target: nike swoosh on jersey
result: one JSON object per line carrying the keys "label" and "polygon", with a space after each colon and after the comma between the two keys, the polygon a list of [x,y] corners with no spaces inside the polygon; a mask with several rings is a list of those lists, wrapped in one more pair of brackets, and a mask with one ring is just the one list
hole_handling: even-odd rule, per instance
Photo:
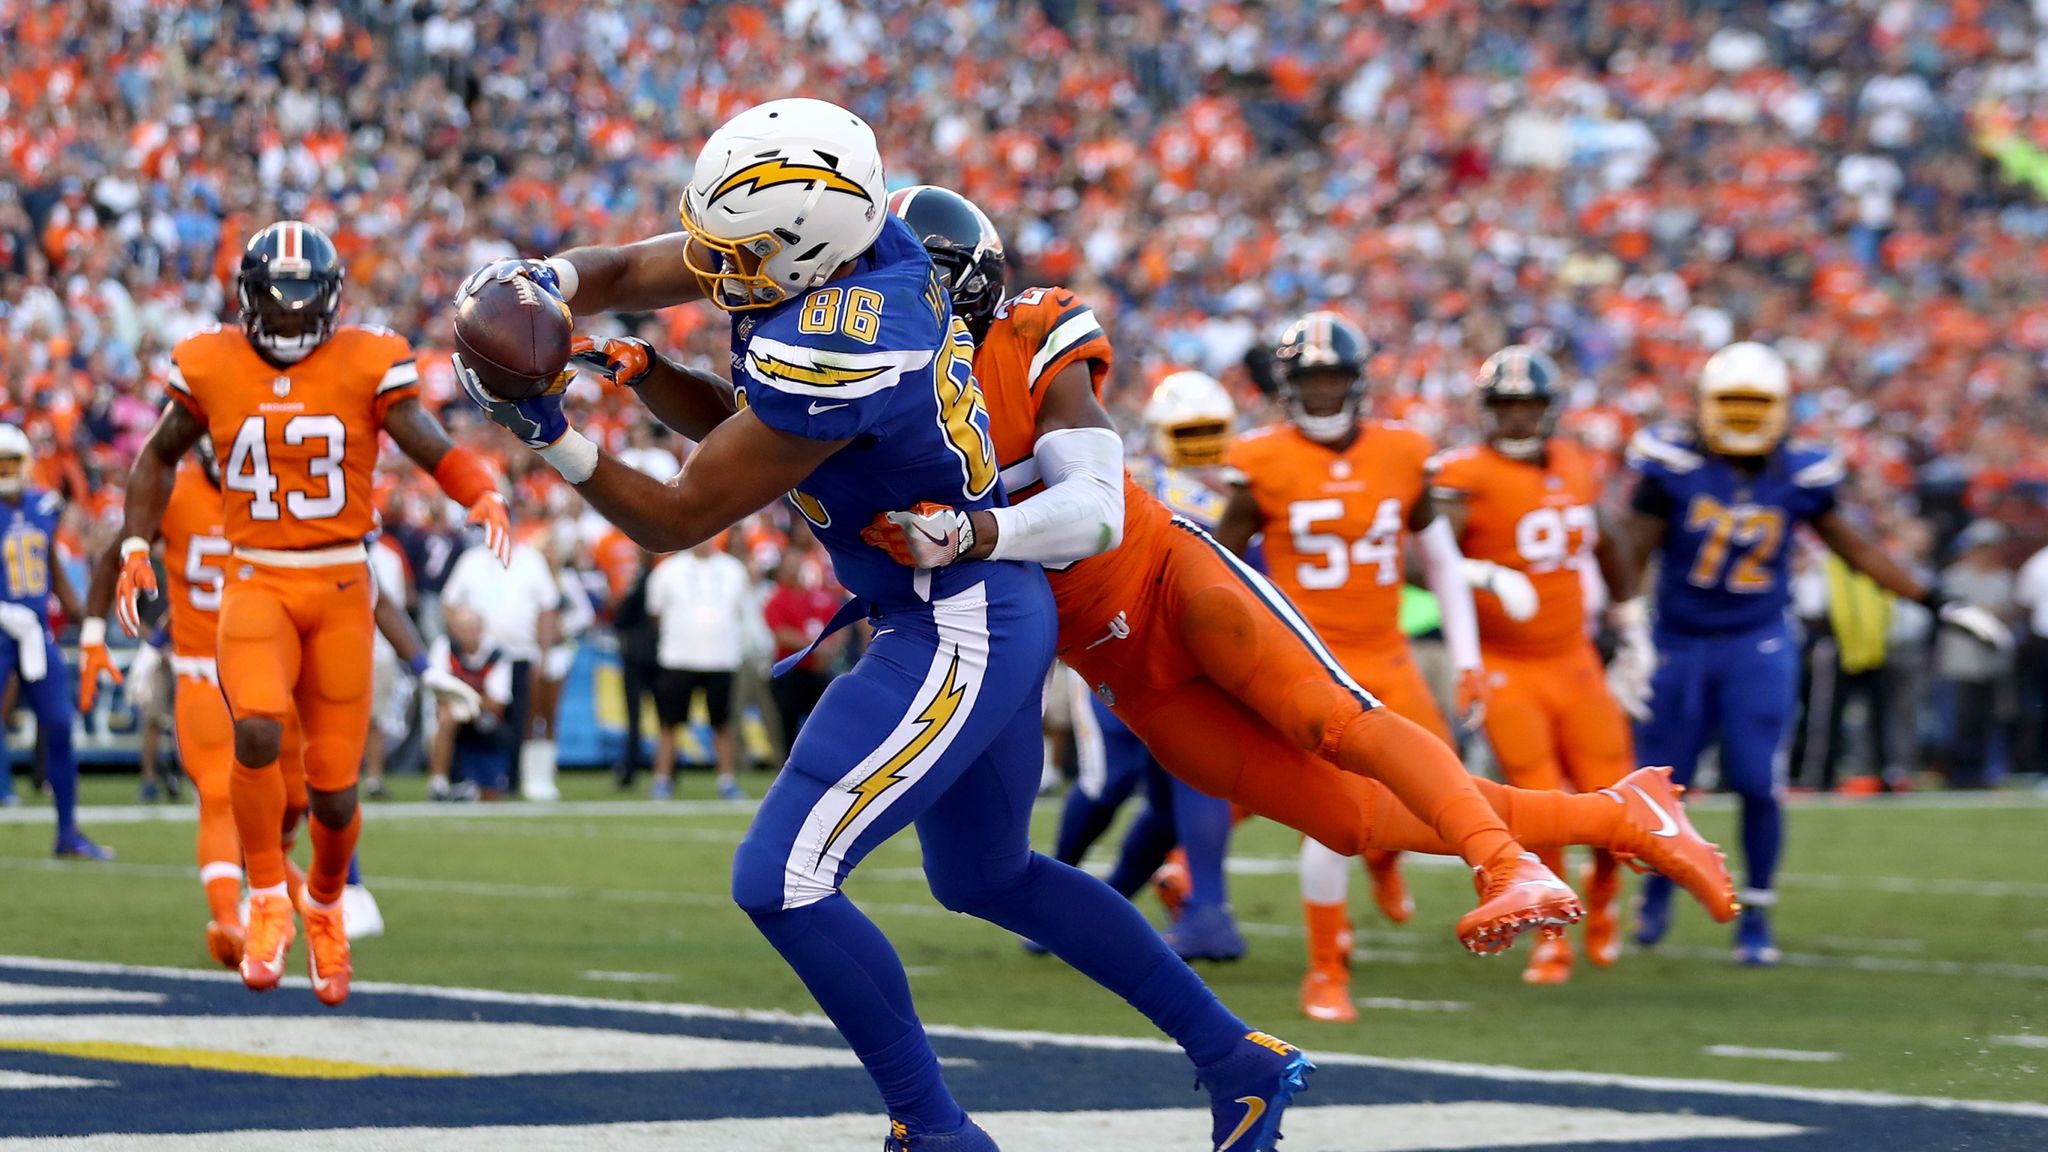
{"label": "nike swoosh on jersey", "polygon": [[820,404],[814,401],[808,406],[808,413],[813,416],[836,409],[847,407],[847,403]]}
{"label": "nike swoosh on jersey", "polygon": [[1679,829],[1676,820],[1638,786],[1631,783],[1629,786],[1651,809],[1658,817],[1661,823],[1660,828],[1652,831],[1652,835],[1667,838],[1677,836]]}
{"label": "nike swoosh on jersey", "polygon": [[1218,1152],[1224,1152],[1236,1146],[1237,1142],[1256,1125],[1267,1109],[1266,1101],[1262,1098],[1254,1096],[1239,1097],[1236,1102],[1246,1106],[1246,1114],[1228,1138],[1218,1145]]}

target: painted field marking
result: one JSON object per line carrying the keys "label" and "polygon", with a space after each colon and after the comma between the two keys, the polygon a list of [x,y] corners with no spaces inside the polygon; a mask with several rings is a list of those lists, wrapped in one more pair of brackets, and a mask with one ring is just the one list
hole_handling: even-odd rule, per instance
{"label": "painted field marking", "polygon": [[162,994],[111,989],[78,988],[0,981],[0,1006],[128,1003],[152,1005],[162,1004],[166,999]]}
{"label": "painted field marking", "polygon": [[1839,1052],[1733,1045],[1709,1045],[1701,1049],[1703,1054],[1719,1057],[1807,1063],[1833,1063],[1843,1059]]}
{"label": "painted field marking", "polygon": [[0,1091],[28,1091],[52,1089],[102,1088],[115,1086],[112,1082],[68,1076],[47,1075],[0,1069]]}
{"label": "painted field marking", "polygon": [[[428,802],[396,802],[379,804],[368,810],[372,821],[429,819],[453,821],[551,819],[570,817],[638,817],[661,818],[751,815],[759,801],[667,801],[625,800],[560,802],[552,803],[457,804]],[[161,805],[83,805],[77,810],[83,824],[190,823],[196,821],[196,804],[189,803]],[[52,817],[47,805],[28,805],[0,810],[0,825],[48,823]]]}
{"label": "painted field marking", "polygon": [[2004,1035],[1992,1037],[1992,1043],[2003,1046],[2033,1049],[2048,1049],[2048,1036],[2036,1035]]}
{"label": "painted field marking", "polygon": [[592,970],[585,970],[579,973],[582,979],[596,982],[630,984],[651,984],[672,983],[678,980],[676,976],[668,973]]}
{"label": "painted field marking", "polygon": [[[1322,1065],[1420,1072],[1491,1082],[1579,1085],[1661,1093],[1684,1093],[1736,1097],[1756,1097],[1869,1107],[1917,1107],[2048,1120],[2048,1104],[1903,1095],[1856,1089],[1815,1089],[1760,1083],[1515,1067],[1421,1058],[1378,1057],[1340,1052],[1318,1052],[1315,1058]],[[370,993],[429,996],[459,1002],[597,1010],[689,1019],[766,1023],[831,1028],[830,1020],[818,1014],[759,1009],[736,1009],[681,1003],[612,1000],[594,997],[368,981],[358,981],[352,989]],[[1161,1039],[929,1024],[925,1030],[935,1036],[1021,1045],[1048,1045],[1083,1049],[1180,1054],[1177,1044]],[[141,976],[198,983],[239,984],[239,976],[227,971],[129,965],[0,954],[0,967],[97,976]],[[306,990],[306,979],[288,976],[284,984]]]}
{"label": "painted field marking", "polygon": [[1816,942],[1828,948],[1851,952],[1923,952],[1926,947],[1926,941],[1916,938],[1867,938],[1824,935],[1814,938]]}
{"label": "painted field marking", "polygon": [[1470,1002],[1443,1000],[1419,1000],[1389,997],[1359,997],[1354,1000],[1358,1006],[1369,1009],[1392,1010],[1438,1013],[1454,1013],[1467,1011],[1473,1006]]}

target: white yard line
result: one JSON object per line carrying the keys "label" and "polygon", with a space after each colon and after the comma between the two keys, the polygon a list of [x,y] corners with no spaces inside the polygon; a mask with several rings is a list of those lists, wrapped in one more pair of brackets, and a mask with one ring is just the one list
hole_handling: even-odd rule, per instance
{"label": "white yard line", "polygon": [[1418,1000],[1388,997],[1359,997],[1354,1000],[1358,1006],[1369,1009],[1440,1013],[1456,1013],[1470,1010],[1473,1005],[1468,1002],[1443,1000]]}
{"label": "white yard line", "polygon": [[[1815,1089],[1746,1082],[1536,1069],[1413,1058],[1388,1058],[1342,1053],[1316,1053],[1317,1062],[1329,1065],[1421,1072],[1496,1082],[1568,1084],[1654,1092],[1766,1098],[1875,1107],[1921,1107],[2048,1119],[2048,1104],[1911,1096],[1859,1090]],[[354,984],[354,990],[370,993],[423,995],[464,1002],[522,1006],[577,1008],[691,1019],[798,1024],[829,1029],[831,1023],[820,1015],[675,1003],[636,1002],[554,994],[526,994],[477,989],[365,981]],[[1088,1049],[1144,1051],[1178,1054],[1181,1049],[1167,1040],[928,1024],[932,1035],[1023,1045],[1051,1045]],[[140,976],[205,983],[239,983],[239,977],[228,971],[170,968],[0,955],[0,967],[101,976]],[[303,987],[303,978],[288,979]]]}
{"label": "white yard line", "polygon": [[1731,1045],[1709,1045],[1701,1049],[1703,1054],[1719,1057],[1806,1063],[1830,1063],[1839,1061],[1842,1057],[1839,1052]]}
{"label": "white yard line", "polygon": [[2005,1035],[1992,1037],[1991,1042],[1997,1045],[2033,1049],[2048,1049],[2048,1036],[2036,1035]]}
{"label": "white yard line", "polygon": [[652,984],[673,983],[678,979],[675,975],[667,973],[595,970],[584,970],[578,974],[584,979],[592,982],[630,984]]}

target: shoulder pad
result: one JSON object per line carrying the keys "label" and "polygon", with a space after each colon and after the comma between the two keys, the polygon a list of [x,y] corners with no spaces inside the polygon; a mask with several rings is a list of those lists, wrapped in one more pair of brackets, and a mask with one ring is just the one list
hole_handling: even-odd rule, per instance
{"label": "shoulder pad", "polygon": [[888,350],[890,341],[880,339],[868,344],[843,333],[798,333],[795,320],[758,330],[749,342],[741,368],[747,380],[777,391],[849,402],[894,386],[905,373],[932,365],[940,342],[936,329],[927,332],[921,347],[911,347],[907,341],[894,341],[901,350]]}
{"label": "shoulder pad", "polygon": [[57,514],[62,510],[63,500],[61,495],[54,491],[43,491],[35,494],[33,505],[35,512],[40,515],[52,516]]}
{"label": "shoulder pad", "polygon": [[1626,458],[1630,467],[1640,470],[1658,468],[1676,474],[1685,474],[1696,470],[1704,463],[1704,458],[1697,449],[1690,429],[1678,424],[1666,422],[1643,428],[1631,438],[1626,451]]}
{"label": "shoulder pad", "polygon": [[1846,460],[1837,452],[1814,445],[1794,447],[1788,454],[1788,463],[1792,470],[1792,482],[1799,487],[1813,489],[1832,487],[1843,482],[1847,477]]}

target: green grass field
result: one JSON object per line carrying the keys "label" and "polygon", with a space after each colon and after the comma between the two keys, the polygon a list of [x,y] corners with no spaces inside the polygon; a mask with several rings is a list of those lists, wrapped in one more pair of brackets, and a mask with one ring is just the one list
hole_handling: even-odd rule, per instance
{"label": "green grass field", "polygon": [[[1779,921],[1789,964],[1772,971],[1739,970],[1726,961],[1727,932],[1690,908],[1667,947],[1548,990],[1519,983],[1524,950],[1486,961],[1458,949],[1450,925],[1472,900],[1469,883],[1450,866],[1411,869],[1420,913],[1402,929],[1372,919],[1360,876],[1353,898],[1362,926],[1356,993],[1365,997],[1446,1004],[1369,1007],[1355,1027],[1314,1026],[1297,1018],[1293,999],[1302,961],[1290,832],[1258,821],[1241,829],[1232,897],[1253,945],[1246,961],[1205,970],[1225,999],[1252,1021],[1316,1049],[1562,1069],[1740,1080],[1987,1099],[2048,1101],[2047,1051],[1995,1038],[2048,1035],[2048,805],[2031,796],[1993,807],[1822,806],[1794,812]],[[475,807],[383,818],[371,805],[363,845],[368,880],[383,904],[390,934],[358,946],[358,978],[814,1012],[805,992],[726,897],[729,857],[747,822],[746,811],[648,806],[624,812],[495,818]],[[190,821],[91,824],[88,830],[121,853],[114,865],[60,864],[48,859],[48,823],[0,823],[0,952],[147,965],[205,967]],[[1054,960],[1026,956],[1004,932],[940,910],[924,888],[911,836],[877,851],[848,888],[898,943],[929,1022],[1142,1036],[1144,1022]],[[1839,1053],[1833,1062],[1790,1062],[1709,1055],[1717,1044]],[[88,782],[89,801],[124,803],[133,786],[113,779]],[[1696,818],[1707,836],[1728,836],[1733,812],[1713,805]],[[611,799],[606,782],[581,776],[567,780],[572,799]],[[399,797],[418,799],[419,781],[404,781]],[[1042,833],[1057,809],[1048,803],[1038,813]],[[703,777],[691,777],[686,793],[708,792]]]}

